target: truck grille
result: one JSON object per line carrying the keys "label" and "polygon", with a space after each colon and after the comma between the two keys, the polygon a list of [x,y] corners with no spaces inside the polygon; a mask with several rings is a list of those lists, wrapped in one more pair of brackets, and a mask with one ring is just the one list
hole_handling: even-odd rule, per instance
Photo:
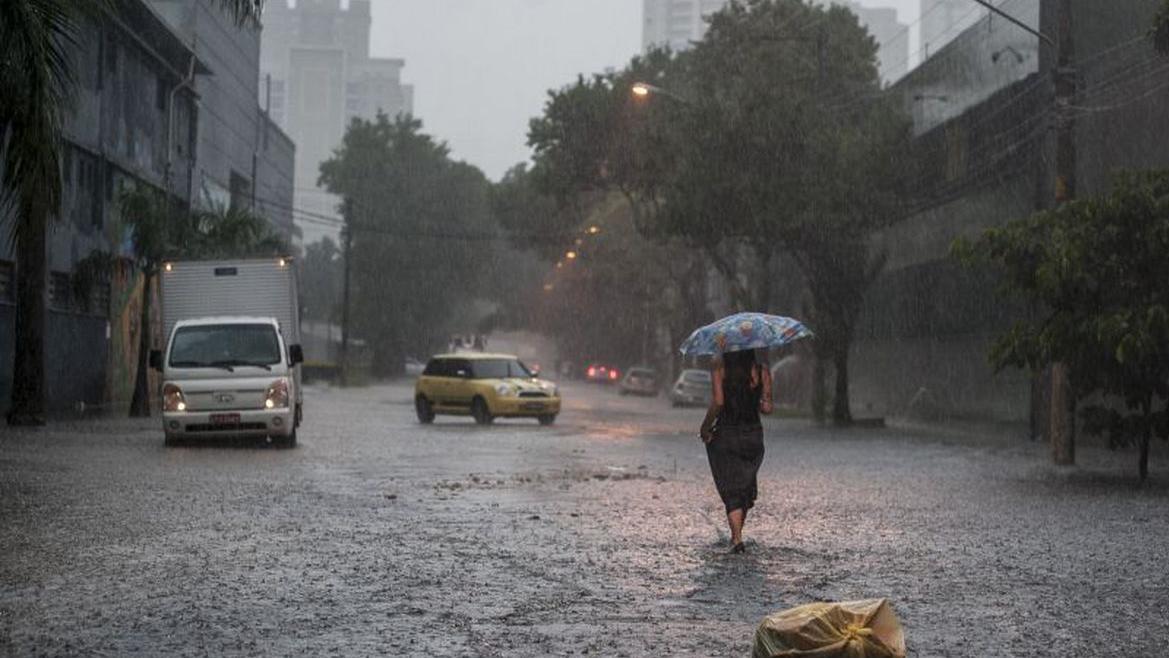
{"label": "truck grille", "polygon": [[191,424],[186,425],[186,431],[191,432],[240,431],[262,431],[267,429],[266,423],[256,422],[254,423],[243,423],[231,425]]}

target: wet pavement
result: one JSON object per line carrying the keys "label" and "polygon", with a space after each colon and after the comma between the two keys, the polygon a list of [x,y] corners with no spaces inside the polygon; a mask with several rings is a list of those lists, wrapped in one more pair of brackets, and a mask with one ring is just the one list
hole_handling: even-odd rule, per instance
{"label": "wet pavement", "polygon": [[759,504],[747,522],[748,554],[727,555],[725,522],[695,430],[703,412],[671,409],[664,399],[622,399],[609,389],[567,386],[565,413],[552,429],[517,420],[479,428],[466,419],[442,418],[430,428],[416,425],[406,384],[356,390],[311,389],[299,448],[285,451],[252,444],[165,448],[156,421],[103,420],[56,424],[38,431],[0,431],[0,653],[20,655],[406,655],[429,656],[661,655],[746,656],[755,625],[768,612],[815,600],[888,596],[905,623],[912,656],[1161,656],[1169,633],[1169,574],[1163,564],[1169,539],[1169,462],[1155,445],[1151,484],[1136,488],[1133,456],[1082,447],[1079,469],[1049,467],[1043,446],[1012,439],[902,429],[837,431],[812,427],[802,419],[769,421]]}

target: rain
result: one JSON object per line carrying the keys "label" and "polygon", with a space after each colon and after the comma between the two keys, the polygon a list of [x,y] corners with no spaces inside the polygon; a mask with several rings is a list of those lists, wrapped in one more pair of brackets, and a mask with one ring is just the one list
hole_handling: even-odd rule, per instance
{"label": "rain", "polygon": [[3,0],[0,16],[0,429],[0,652],[7,655],[778,656],[1161,656],[1169,580],[1157,564],[1169,534],[1169,260],[1169,0],[1118,0],[1104,9],[1075,0]]}

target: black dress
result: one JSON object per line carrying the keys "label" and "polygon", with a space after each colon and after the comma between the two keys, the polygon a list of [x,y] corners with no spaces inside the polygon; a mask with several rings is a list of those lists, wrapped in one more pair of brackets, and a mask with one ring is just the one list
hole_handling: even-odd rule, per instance
{"label": "black dress", "polygon": [[749,374],[745,377],[740,373],[729,373],[723,382],[724,404],[716,420],[712,439],[706,446],[709,462],[718,492],[728,513],[736,509],[748,510],[753,507],[757,494],[757,473],[764,457],[763,433],[760,419],[759,408],[762,392],[762,379],[751,387]]}

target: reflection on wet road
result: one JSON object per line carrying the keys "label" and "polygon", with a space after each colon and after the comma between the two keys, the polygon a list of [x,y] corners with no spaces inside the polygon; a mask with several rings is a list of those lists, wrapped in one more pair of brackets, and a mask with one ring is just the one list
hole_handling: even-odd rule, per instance
{"label": "reflection on wet road", "polygon": [[[913,656],[1158,655],[1169,622],[1163,612],[1169,585],[1158,556],[1169,535],[1164,482],[1138,491],[1128,484],[1128,455],[1083,454],[1088,467],[1070,474],[1047,467],[1041,445],[934,438],[892,430],[836,432],[789,420],[769,424],[760,503],[748,522],[746,556],[727,555],[724,519],[695,430],[703,410],[673,410],[664,399],[619,398],[611,389],[568,386],[566,411],[552,429],[527,421],[502,421],[488,428],[448,417],[427,428],[415,424],[407,385],[351,390],[313,389],[299,449],[284,451],[249,445],[164,448],[154,422],[96,421],[0,435],[0,645],[12,654],[118,654],[569,655],[745,655],[757,620],[770,611],[816,599],[889,596],[906,623]],[[1142,632],[1116,632],[1138,622]]]}

